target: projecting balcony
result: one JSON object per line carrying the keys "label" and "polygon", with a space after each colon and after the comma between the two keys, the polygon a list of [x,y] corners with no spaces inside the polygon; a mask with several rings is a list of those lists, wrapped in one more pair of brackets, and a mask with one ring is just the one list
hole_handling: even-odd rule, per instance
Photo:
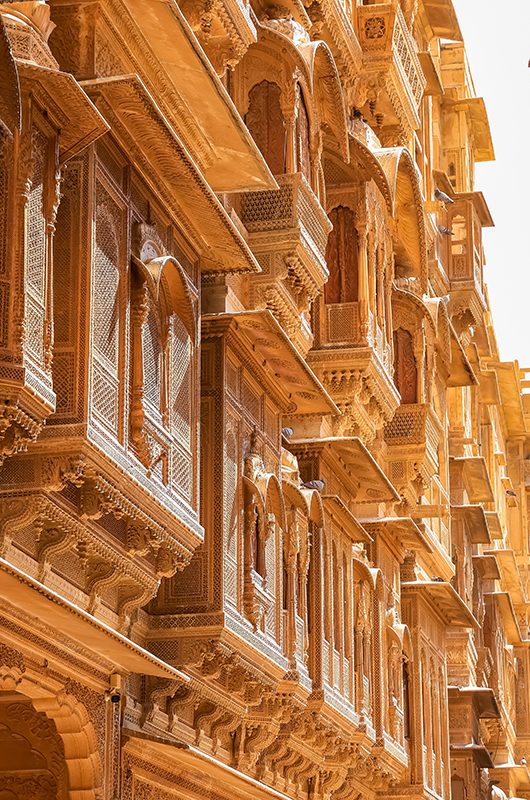
{"label": "projecting balcony", "polygon": [[399,406],[393,418],[384,428],[384,436],[387,444],[391,478],[395,483],[406,483],[419,475],[427,484],[438,469],[438,453],[442,428],[430,404],[417,404],[403,404]]}
{"label": "projecting balcony", "polygon": [[374,350],[385,369],[390,369],[391,361],[391,348],[383,332],[370,311],[367,312],[367,320],[363,319],[362,305],[358,302],[348,303],[330,303],[323,306],[324,319],[320,345],[324,347],[329,346],[335,348],[339,346],[344,347],[369,347]]}
{"label": "projecting balcony", "polygon": [[262,268],[262,272],[252,278],[252,302],[257,308],[265,302],[300,349],[306,350],[311,346],[312,338],[308,316],[309,307],[324,285],[329,275],[325,259],[327,238],[332,226],[326,214],[301,172],[276,176],[279,189],[242,194],[239,213],[248,233],[248,241]]}
{"label": "projecting balcony", "polygon": [[482,242],[482,227],[491,227],[493,223],[481,192],[454,194],[455,201],[451,207],[449,227],[452,233],[449,243],[449,275],[451,290],[451,306],[457,306],[460,310],[469,313],[475,322],[480,318],[485,306],[483,275],[484,256]]}
{"label": "projecting balcony", "polygon": [[426,85],[426,80],[421,67],[416,43],[407,25],[397,0],[391,2],[362,6],[357,9],[358,17],[359,39],[364,56],[364,64],[363,77],[368,88],[373,78],[381,78],[384,88],[378,97],[371,95],[369,87],[366,93],[366,102],[372,115],[382,115],[384,125],[405,122],[415,130],[420,126],[418,111]]}
{"label": "projecting balcony", "polygon": [[308,362],[342,411],[342,417],[337,434],[358,436],[366,443],[372,441],[378,430],[393,417],[399,402],[399,397],[392,378],[392,353],[387,337],[375,316],[362,302],[334,303],[321,302],[314,307],[315,344],[308,356]]}

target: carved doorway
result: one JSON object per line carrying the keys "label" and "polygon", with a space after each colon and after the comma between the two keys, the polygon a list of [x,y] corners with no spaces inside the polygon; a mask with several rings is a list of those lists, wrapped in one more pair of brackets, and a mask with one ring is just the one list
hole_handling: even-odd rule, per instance
{"label": "carved doorway", "polygon": [[68,800],[67,773],[63,744],[54,724],[45,714],[37,711],[28,698],[16,692],[1,692],[0,697],[0,800]]}

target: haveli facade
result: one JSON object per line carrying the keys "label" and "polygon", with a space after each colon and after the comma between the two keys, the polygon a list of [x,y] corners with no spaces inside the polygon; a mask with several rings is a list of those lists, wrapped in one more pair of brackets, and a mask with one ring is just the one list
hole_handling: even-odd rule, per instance
{"label": "haveli facade", "polygon": [[527,488],[530,484],[528,383],[517,364],[500,361],[483,278],[482,228],[493,224],[485,199],[474,183],[474,163],[494,159],[484,103],[475,96],[452,0],[306,0],[250,0],[3,0],[0,11],[0,800],[231,800],[356,800],[530,798],[530,664]]}

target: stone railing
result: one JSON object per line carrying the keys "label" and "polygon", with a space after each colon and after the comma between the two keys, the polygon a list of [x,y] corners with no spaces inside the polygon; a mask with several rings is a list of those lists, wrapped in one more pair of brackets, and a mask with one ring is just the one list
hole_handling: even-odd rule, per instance
{"label": "stone railing", "polygon": [[437,460],[440,437],[440,432],[430,405],[426,404],[404,404],[399,406],[393,418],[385,427],[385,439],[389,447],[400,447],[410,445],[424,446],[427,453],[433,460]]}
{"label": "stone railing", "polygon": [[325,305],[325,340],[327,344],[337,345],[342,344],[348,346],[362,343],[361,327],[360,323],[359,306],[359,302],[350,302],[348,303],[335,303]]}
{"label": "stone railing", "polygon": [[407,26],[397,0],[390,2],[358,7],[359,31],[359,39],[364,55],[365,66],[370,70],[375,69],[391,79],[395,90],[399,95],[404,91],[415,117],[427,83],[420,64],[416,42]]}
{"label": "stone railing", "polygon": [[326,213],[301,172],[276,176],[280,189],[244,193],[241,198],[240,216],[249,234],[255,234],[285,231],[288,239],[291,233],[301,239],[306,248],[310,251],[327,277],[325,254],[328,234],[332,227]]}

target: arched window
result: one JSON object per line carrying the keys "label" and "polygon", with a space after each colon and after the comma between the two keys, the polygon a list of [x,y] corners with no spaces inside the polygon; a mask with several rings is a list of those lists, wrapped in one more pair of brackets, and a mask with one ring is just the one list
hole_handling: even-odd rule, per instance
{"label": "arched window", "polygon": [[352,210],[343,206],[338,206],[331,211],[329,215],[333,228],[328,238],[326,253],[326,259],[330,275],[325,287],[324,295],[326,303],[339,303],[356,302],[358,298],[358,236],[355,224],[355,217]]}
{"label": "arched window", "polygon": [[245,120],[247,126],[273,174],[281,174],[285,173],[286,145],[286,128],[280,102],[281,90],[276,83],[265,80],[251,88],[249,95],[249,105]]}
{"label": "arched window", "polygon": [[413,338],[410,332],[402,328],[398,328],[394,333],[394,382],[401,396],[401,402],[404,404],[412,404],[417,403],[417,367],[414,352]]}
{"label": "arched window", "polygon": [[309,184],[311,181],[310,137],[309,118],[302,92],[300,91],[297,113],[296,129],[297,137],[297,151],[298,171],[302,172]]}

